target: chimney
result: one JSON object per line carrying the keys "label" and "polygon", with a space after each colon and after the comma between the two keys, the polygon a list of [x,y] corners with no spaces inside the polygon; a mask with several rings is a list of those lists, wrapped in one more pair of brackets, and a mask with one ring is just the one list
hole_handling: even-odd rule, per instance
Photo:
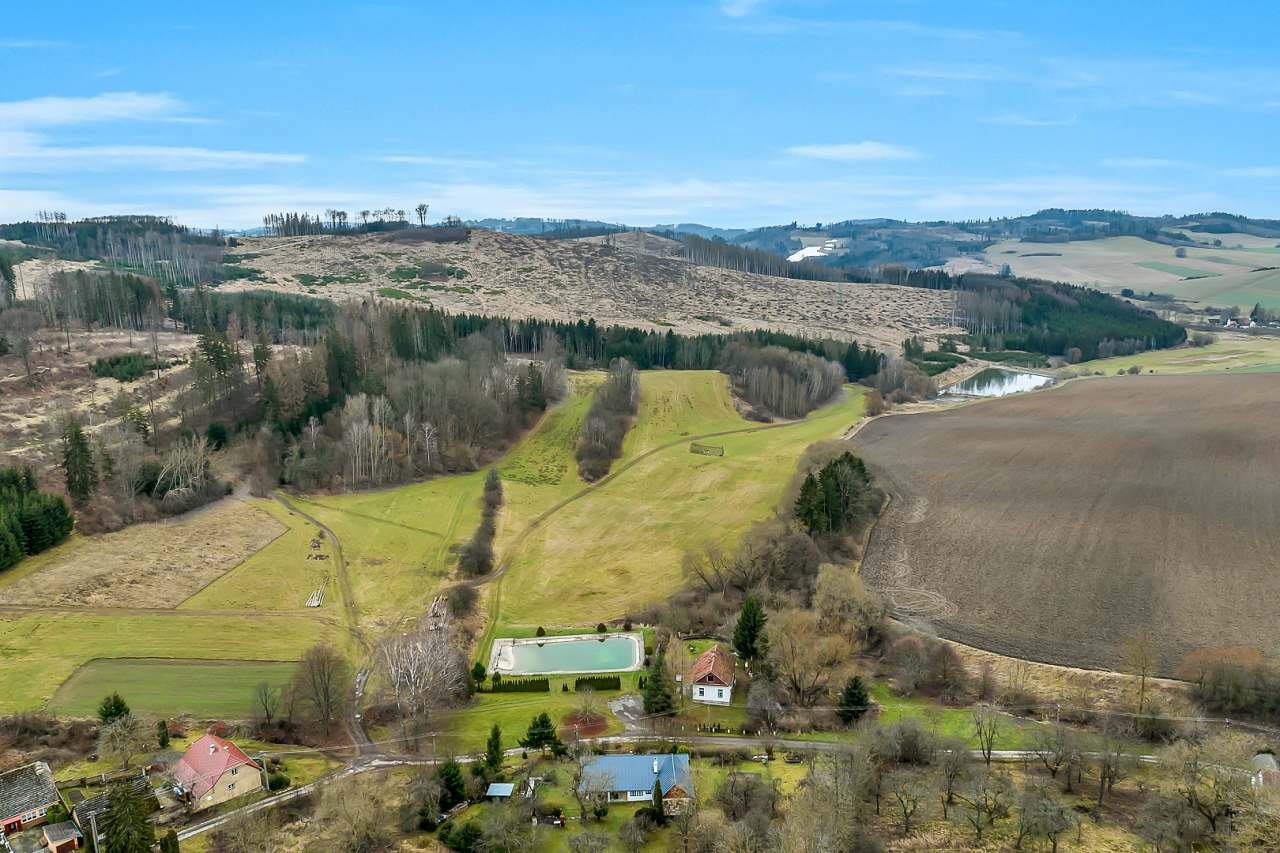
{"label": "chimney", "polygon": [[659,759],[655,757],[652,763],[653,772],[655,775],[659,774]]}
{"label": "chimney", "polygon": [[215,754],[217,749],[216,745],[211,743],[209,746],[209,754],[211,755]]}

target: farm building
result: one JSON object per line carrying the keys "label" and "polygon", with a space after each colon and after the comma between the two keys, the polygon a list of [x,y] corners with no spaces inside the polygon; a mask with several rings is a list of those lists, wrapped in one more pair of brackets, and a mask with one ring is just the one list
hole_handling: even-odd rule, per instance
{"label": "farm building", "polygon": [[736,663],[731,653],[723,646],[717,644],[697,658],[689,672],[689,682],[693,700],[702,703],[726,705],[731,704],[733,687],[735,682]]}
{"label": "farm building", "polygon": [[201,810],[263,788],[262,769],[233,743],[212,734],[206,734],[193,742],[173,768],[173,778],[193,810]]}
{"label": "farm building", "polygon": [[694,787],[687,754],[640,754],[636,755],[607,755],[594,758],[584,768],[580,785],[583,791],[603,789],[610,802],[652,802],[655,782],[659,784],[664,814],[680,813],[693,801]]}
{"label": "farm building", "polygon": [[50,768],[45,762],[35,762],[0,774],[0,829],[3,835],[11,835],[24,829],[42,824],[50,808],[61,802]]}

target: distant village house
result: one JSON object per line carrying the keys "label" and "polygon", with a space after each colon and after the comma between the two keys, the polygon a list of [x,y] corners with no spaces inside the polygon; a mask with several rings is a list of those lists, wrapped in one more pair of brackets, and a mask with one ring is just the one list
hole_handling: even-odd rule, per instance
{"label": "distant village house", "polygon": [[718,644],[697,658],[689,673],[690,690],[694,701],[708,704],[727,705],[731,704],[736,670],[736,663],[731,653],[723,646]]}

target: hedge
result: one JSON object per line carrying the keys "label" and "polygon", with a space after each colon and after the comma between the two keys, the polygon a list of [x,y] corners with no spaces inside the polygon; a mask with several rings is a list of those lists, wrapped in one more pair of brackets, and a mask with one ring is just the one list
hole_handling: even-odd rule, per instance
{"label": "hedge", "polygon": [[576,678],[574,684],[574,691],[580,691],[585,689],[600,690],[617,690],[621,689],[621,680],[620,676],[615,675],[611,676],[586,676]]}
{"label": "hedge", "polygon": [[545,677],[537,678],[500,678],[494,677],[488,692],[500,693],[515,692],[550,692],[550,679]]}

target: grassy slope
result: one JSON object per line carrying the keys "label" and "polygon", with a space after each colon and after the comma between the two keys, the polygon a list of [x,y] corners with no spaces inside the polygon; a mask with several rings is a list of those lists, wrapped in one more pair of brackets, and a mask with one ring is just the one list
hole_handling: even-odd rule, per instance
{"label": "grassy slope", "polygon": [[[257,609],[290,610],[303,608],[307,598],[335,568],[330,550],[323,541],[321,550],[312,551],[308,544],[320,534],[315,527],[271,500],[258,500],[253,503],[289,527],[286,532],[227,573],[179,605],[179,609]],[[324,602],[319,611],[327,614],[336,613],[339,605],[338,584],[332,581],[327,587]],[[329,554],[329,560],[307,560],[308,554]]]}
{"label": "grassy slope", "polygon": [[1158,373],[1198,373],[1246,370],[1251,372],[1280,369],[1280,338],[1239,334],[1229,335],[1222,332],[1215,343],[1201,348],[1186,347],[1141,353],[1136,355],[1089,361],[1073,366],[1077,370],[1100,371],[1107,375],[1137,365],[1144,373],[1154,369]]}
{"label": "grassy slope", "polygon": [[[500,554],[513,560],[503,583],[499,620],[503,625],[587,624],[618,617],[662,599],[681,582],[681,554],[711,542],[730,545],[753,523],[772,512],[802,450],[814,441],[839,435],[861,415],[861,392],[856,388],[802,422],[763,430],[739,417],[733,409],[724,376],[709,372],[643,374],[641,411],[622,460],[615,464],[616,478],[600,484],[547,519],[510,555],[505,549],[513,545],[512,530],[522,525],[508,525],[508,536],[499,542]],[[725,447],[722,458],[690,454],[685,438],[729,430],[745,431],[707,441]],[[674,445],[640,458],[643,452],[674,441]],[[565,445],[560,453],[571,460],[571,446]]]}
{"label": "grassy slope", "polygon": [[[42,707],[76,668],[91,658],[139,657],[173,657],[224,660],[287,660],[299,658],[306,648],[333,630],[323,623],[305,616],[244,616],[86,615],[47,614],[0,617],[0,713]],[[190,710],[201,710],[193,704]]]}
{"label": "grassy slope", "polygon": [[332,529],[341,541],[362,623],[384,627],[397,621],[402,615],[422,613],[453,566],[450,547],[467,539],[478,523],[483,472],[476,472],[464,475],[444,477],[402,487],[370,492],[295,500],[298,507]]}
{"label": "grassy slope", "polygon": [[247,719],[254,713],[253,692],[255,686],[263,682],[279,685],[288,684],[296,665],[288,662],[211,661],[207,662],[156,660],[93,660],[80,668],[58,688],[49,706],[54,712],[75,716],[93,716],[103,696],[115,690],[126,696],[132,710],[155,716],[178,716],[196,706],[203,715],[229,719]]}

